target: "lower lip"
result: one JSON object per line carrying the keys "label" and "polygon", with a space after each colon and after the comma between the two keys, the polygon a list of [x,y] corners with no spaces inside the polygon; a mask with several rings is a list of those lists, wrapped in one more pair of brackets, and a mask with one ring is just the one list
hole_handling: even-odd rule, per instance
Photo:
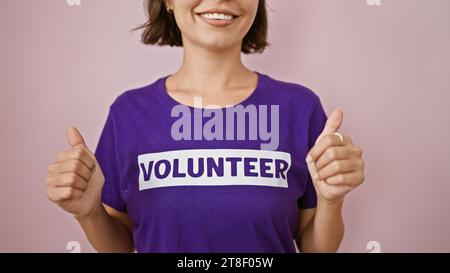
{"label": "lower lip", "polygon": [[210,19],[200,16],[202,15],[196,14],[197,16],[201,18],[201,20],[213,26],[220,27],[224,27],[232,24],[240,17],[235,17],[231,20],[222,20]]}

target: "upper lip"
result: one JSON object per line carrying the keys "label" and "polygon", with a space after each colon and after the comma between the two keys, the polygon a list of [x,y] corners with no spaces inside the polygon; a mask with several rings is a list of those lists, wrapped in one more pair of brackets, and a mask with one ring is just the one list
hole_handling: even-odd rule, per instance
{"label": "upper lip", "polygon": [[199,14],[210,13],[215,13],[222,14],[231,15],[235,17],[238,17],[239,15],[234,13],[234,12],[228,9],[224,8],[213,8],[215,9],[210,9],[199,12],[197,12],[195,13],[201,15]]}

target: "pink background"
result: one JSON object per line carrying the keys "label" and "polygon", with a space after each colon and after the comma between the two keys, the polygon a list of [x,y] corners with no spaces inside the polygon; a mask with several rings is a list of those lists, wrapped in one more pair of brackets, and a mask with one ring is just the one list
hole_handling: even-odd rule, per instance
{"label": "pink background", "polygon": [[[450,0],[382,0],[382,6],[370,6],[363,0],[328,1],[324,0],[270,0],[270,41],[272,45],[263,55],[244,58],[249,67],[279,79],[301,83],[313,89],[321,98],[328,114],[336,107],[343,108],[345,117],[342,132],[351,135],[356,143],[363,148],[366,162],[366,183],[347,197],[345,207],[346,235],[340,251],[347,252],[370,252],[366,248],[368,241],[378,241],[382,252],[450,251],[450,182],[448,173],[450,164]],[[151,83],[159,77],[175,71],[180,64],[182,51],[174,48],[147,47],[139,43],[139,34],[128,31],[144,20],[142,1],[102,0],[82,0],[82,6],[68,6],[64,0],[1,0],[0,5],[0,30],[1,35],[0,58],[1,173],[0,210],[0,252],[67,252],[66,245],[70,240],[80,242],[82,252],[93,251],[75,220],[47,200],[45,193],[45,181],[48,163],[53,162],[58,152],[67,148],[64,129],[73,125],[79,126],[92,150],[96,145],[110,104],[115,97],[128,89]]]}

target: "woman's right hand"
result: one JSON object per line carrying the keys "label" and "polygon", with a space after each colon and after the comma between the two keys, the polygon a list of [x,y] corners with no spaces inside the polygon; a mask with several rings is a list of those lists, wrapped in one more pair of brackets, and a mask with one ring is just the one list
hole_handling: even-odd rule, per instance
{"label": "woman's right hand", "polygon": [[71,148],[58,154],[56,161],[48,166],[47,186],[47,195],[49,200],[57,204],[63,209],[77,218],[81,218],[89,216],[95,213],[102,205],[101,194],[105,179],[104,175],[93,153],[88,149],[82,136],[75,127],[70,127],[66,133]]}

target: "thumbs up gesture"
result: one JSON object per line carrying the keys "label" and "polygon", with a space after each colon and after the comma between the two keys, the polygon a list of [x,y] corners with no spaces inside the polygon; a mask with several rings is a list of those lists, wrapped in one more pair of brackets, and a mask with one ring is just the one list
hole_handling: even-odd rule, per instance
{"label": "thumbs up gesture", "polygon": [[340,110],[335,110],[329,117],[323,130],[317,139],[314,146],[310,150],[306,158],[307,165],[318,197],[318,202],[326,202],[343,201],[346,194],[361,184],[365,180],[364,171],[364,161],[362,158],[362,150],[358,146],[354,145],[350,136],[343,135],[342,142],[338,132],[343,122],[343,112]]}
{"label": "thumbs up gesture", "polygon": [[84,140],[77,128],[71,126],[66,133],[70,148],[58,154],[56,161],[48,166],[47,187],[47,196],[49,200],[57,204],[66,211],[72,214],[76,217],[83,217],[91,214],[102,205],[101,200],[101,193],[105,179],[100,167],[93,153],[88,149]]}

